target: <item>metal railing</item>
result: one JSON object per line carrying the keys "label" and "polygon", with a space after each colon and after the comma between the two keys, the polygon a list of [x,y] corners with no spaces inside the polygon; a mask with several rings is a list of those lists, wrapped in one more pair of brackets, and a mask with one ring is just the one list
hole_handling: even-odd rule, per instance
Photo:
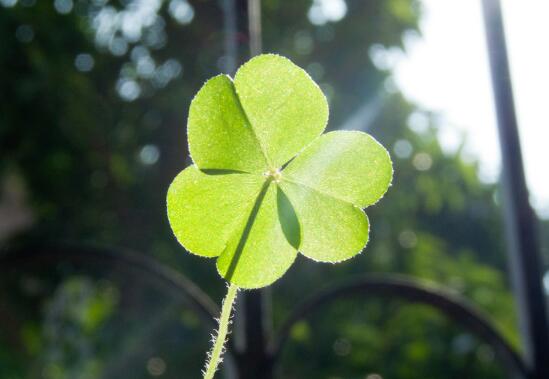
{"label": "metal railing", "polygon": [[[314,313],[322,307],[348,297],[372,298],[379,297],[400,299],[413,303],[423,304],[433,307],[492,347],[496,357],[512,377],[521,378],[533,378],[521,357],[497,330],[488,317],[477,309],[463,297],[444,289],[427,286],[410,277],[399,275],[378,275],[373,274],[328,284],[295,307],[276,331],[267,330],[269,339],[266,333],[260,336],[249,333],[243,345],[236,346],[236,338],[230,339],[227,348],[227,357],[224,367],[227,378],[252,378],[256,379],[273,378],[278,366],[279,359],[288,339],[292,327],[301,320]],[[207,326],[215,327],[215,319],[219,314],[219,309],[208,295],[182,274],[157,262],[153,259],[144,255],[125,250],[77,245],[58,245],[54,246],[32,246],[0,252],[0,278],[10,273],[25,273],[37,267],[57,267],[61,265],[71,265],[76,268],[88,269],[96,266],[121,268],[126,272],[139,275],[153,281],[169,291],[175,298],[184,297],[188,305]],[[239,309],[234,316],[241,321],[240,327],[246,327],[251,319],[264,317],[264,308],[247,306]],[[265,301],[265,293],[261,291],[245,291],[243,298],[248,300],[250,295],[255,295],[252,301]],[[254,326],[243,332],[253,332]]]}

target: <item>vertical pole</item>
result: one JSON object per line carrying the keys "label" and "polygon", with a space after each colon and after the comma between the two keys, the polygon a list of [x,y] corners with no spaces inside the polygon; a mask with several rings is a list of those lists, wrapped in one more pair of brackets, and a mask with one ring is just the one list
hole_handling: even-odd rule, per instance
{"label": "vertical pole", "polygon": [[248,24],[249,30],[250,48],[250,52],[251,56],[259,55],[262,51],[262,39],[261,16],[261,4],[260,0],[248,0]]}
{"label": "vertical pole", "polygon": [[237,14],[235,4],[235,0],[221,0],[221,6],[223,11],[224,31],[223,29],[224,37],[224,65],[223,70],[229,75],[233,76],[237,68],[238,52],[238,39],[237,18]]}
{"label": "vertical pole", "polygon": [[[268,379],[272,377],[270,370],[270,356],[267,350],[267,341],[272,330],[271,311],[271,293],[269,288],[258,290],[242,291],[237,301],[234,322],[234,343],[239,374],[239,378],[246,379]],[[225,22],[225,40],[227,68],[227,72],[234,76],[236,68],[250,57],[260,54],[262,49],[261,30],[261,5],[260,0],[224,0]]]}
{"label": "vertical pole", "polygon": [[503,168],[503,190],[505,198],[505,216],[510,268],[519,311],[520,326],[524,347],[525,361],[531,372],[531,377],[537,379],[549,378],[549,331],[544,293],[543,295],[538,241],[536,231],[535,216],[529,202],[528,190],[526,186],[510,74],[500,0],[482,0],[486,36],[499,134]]}

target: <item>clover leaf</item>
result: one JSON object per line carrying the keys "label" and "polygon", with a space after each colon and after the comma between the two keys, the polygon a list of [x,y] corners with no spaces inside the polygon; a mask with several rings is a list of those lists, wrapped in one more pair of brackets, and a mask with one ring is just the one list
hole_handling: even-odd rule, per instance
{"label": "clover leaf", "polygon": [[328,120],[328,104],[321,90],[306,72],[284,57],[268,54],[255,57],[240,67],[233,80],[225,75],[216,76],[205,83],[191,103],[188,121],[188,136],[189,150],[194,163],[177,176],[168,190],[167,203],[170,224],[178,241],[190,252],[205,257],[217,257],[217,270],[228,282],[243,288],[256,288],[269,285],[282,276],[292,264],[298,252],[316,261],[335,263],[351,258],[362,250],[368,241],[369,221],[362,209],[373,204],[384,195],[392,179],[392,165],[388,152],[371,135],[356,131],[335,131],[321,135]]}

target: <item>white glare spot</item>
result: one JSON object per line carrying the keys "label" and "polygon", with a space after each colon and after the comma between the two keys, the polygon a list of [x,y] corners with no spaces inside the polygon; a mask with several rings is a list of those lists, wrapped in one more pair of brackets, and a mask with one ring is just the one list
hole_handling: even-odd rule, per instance
{"label": "white glare spot", "polygon": [[182,66],[181,65],[177,60],[173,59],[169,59],[163,64],[162,69],[164,70],[165,74],[172,78],[178,77],[182,70]]}
{"label": "white glare spot", "polygon": [[365,379],[383,379],[381,375],[374,373],[370,374],[368,374]]}
{"label": "white glare spot", "polygon": [[193,20],[194,16],[194,10],[192,6],[185,0],[171,0],[169,6],[169,12],[172,17],[180,24],[188,24]]}
{"label": "white glare spot", "polygon": [[90,54],[84,53],[77,55],[74,63],[77,70],[81,72],[88,72],[92,70],[94,66],[94,60],[93,58]]}
{"label": "white glare spot", "polygon": [[125,39],[120,37],[116,37],[111,40],[111,41],[109,45],[109,49],[113,55],[117,56],[121,56],[125,54],[127,52],[128,46],[128,45]]}
{"label": "white glare spot", "polygon": [[137,42],[141,38],[142,34],[142,27],[137,23],[135,21],[128,13],[124,13],[120,20],[120,29],[122,33],[126,39],[132,42]]}
{"label": "white glare spot", "polygon": [[466,354],[468,354],[474,347],[475,349],[475,342],[473,338],[470,334],[466,333],[464,333],[459,335],[453,339],[452,344],[453,349],[456,353],[461,355]]}
{"label": "white glare spot", "polygon": [[153,84],[158,88],[166,86],[170,81],[174,79],[180,75],[183,69],[181,65],[177,60],[173,59],[169,59],[158,67],[154,75]]}
{"label": "white glare spot", "polygon": [[437,131],[437,136],[443,150],[448,153],[455,153],[460,147],[465,138],[462,131],[458,128],[447,124],[440,124]]}
{"label": "white glare spot", "polygon": [[396,141],[394,145],[393,150],[396,156],[402,159],[406,159],[410,157],[413,151],[413,147],[409,141],[404,139],[401,139]]}
{"label": "white glare spot", "polygon": [[16,30],[16,37],[20,42],[25,43],[29,43],[33,40],[34,36],[34,31],[32,27],[32,26],[25,24],[24,25],[20,25]]}
{"label": "white glare spot", "polygon": [[543,277],[543,283],[545,291],[546,294],[549,295],[549,271],[546,271]]}
{"label": "white glare spot", "polygon": [[[108,5],[106,0],[93,0],[99,10],[92,15],[92,26],[95,31],[95,40],[97,44],[102,47],[107,47],[113,52],[112,40],[121,36],[125,43],[129,42],[134,43],[142,39],[151,46],[159,47],[164,43],[165,39],[164,32],[164,23],[161,16],[158,15],[163,2],[162,0],[125,0],[121,2],[126,6],[121,10],[117,10],[114,6]],[[118,47],[123,46],[119,44],[119,46],[114,45],[114,49],[120,56],[126,52],[120,53]]]}
{"label": "white glare spot", "polygon": [[66,14],[70,13],[73,8],[73,1],[71,0],[55,0],[54,2],[54,6],[57,12],[61,14]]}
{"label": "white glare spot", "polygon": [[333,349],[336,355],[341,356],[345,356],[347,355],[351,352],[352,348],[352,346],[348,339],[343,338],[339,338],[334,342]]}
{"label": "white glare spot", "polygon": [[309,21],[314,25],[323,25],[329,22],[337,22],[341,20],[346,15],[347,11],[347,5],[345,0],[314,0],[313,3],[309,9],[308,14]]}
{"label": "white glare spot", "polygon": [[0,0],[0,4],[5,7],[7,8],[15,6],[17,4],[17,0]]}
{"label": "white glare spot", "polygon": [[144,44],[154,49],[158,49],[162,47],[166,44],[167,37],[166,33],[164,29],[165,25],[164,19],[160,16],[155,18],[154,24],[148,28],[143,40]]}
{"label": "white glare spot", "polygon": [[430,169],[433,163],[432,159],[430,155],[424,152],[423,152],[416,154],[413,159],[413,164],[416,169],[420,171],[426,171]]}
{"label": "white glare spot", "polygon": [[166,370],[166,365],[165,361],[161,358],[157,357],[152,357],[154,358],[150,358],[147,362],[147,369],[150,375],[153,376],[160,376],[164,374]]}
{"label": "white glare spot", "polygon": [[147,48],[138,45],[133,48],[131,52],[131,58],[132,60],[137,62],[140,58],[151,55],[150,54],[149,51]]}
{"label": "white glare spot", "polygon": [[402,58],[403,54],[401,50],[397,48],[386,48],[382,45],[378,44],[374,44],[369,48],[368,53],[369,57],[372,62],[378,69],[383,70],[390,70],[394,68],[400,60]]}
{"label": "white glare spot", "polygon": [[415,233],[413,231],[409,230],[404,230],[399,234],[398,238],[399,244],[404,248],[412,248],[416,246],[417,242],[417,237]]}
{"label": "white glare spot", "polygon": [[148,55],[147,56],[143,56],[138,59],[136,67],[138,75],[144,78],[151,78],[153,75],[155,71],[155,63],[153,59]]}
{"label": "white glare spot", "polygon": [[142,163],[146,165],[151,165],[155,164],[158,160],[160,156],[160,152],[157,146],[150,144],[149,145],[145,145],[141,150],[139,154],[139,157]]}
{"label": "white glare spot", "polygon": [[116,88],[119,95],[122,99],[129,102],[134,100],[138,98],[141,93],[141,88],[135,80],[123,78],[123,79],[118,80]]}
{"label": "white glare spot", "polygon": [[407,123],[409,128],[413,131],[419,134],[423,133],[427,131],[429,127],[429,119],[426,114],[422,112],[416,111],[411,114],[408,118]]}

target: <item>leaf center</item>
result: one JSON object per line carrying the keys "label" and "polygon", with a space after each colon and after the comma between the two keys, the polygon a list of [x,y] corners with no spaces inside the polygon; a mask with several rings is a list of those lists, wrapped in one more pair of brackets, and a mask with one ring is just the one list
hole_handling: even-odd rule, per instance
{"label": "leaf center", "polygon": [[278,183],[280,182],[282,178],[282,174],[280,170],[281,169],[270,169],[266,171],[265,171],[263,175],[267,178],[270,179],[276,183]]}

